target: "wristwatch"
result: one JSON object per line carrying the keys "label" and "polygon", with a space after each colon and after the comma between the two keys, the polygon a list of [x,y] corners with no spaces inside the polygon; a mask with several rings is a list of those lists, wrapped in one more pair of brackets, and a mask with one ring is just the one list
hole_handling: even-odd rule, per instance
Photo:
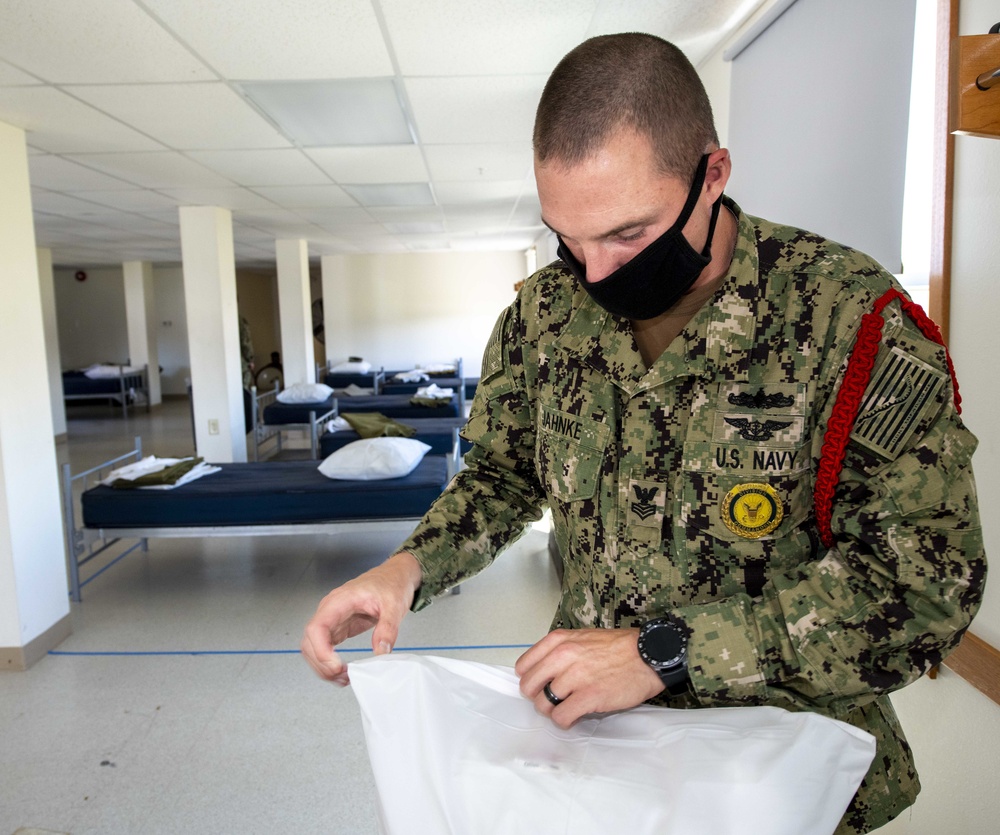
{"label": "wristwatch", "polygon": [[651,619],[643,624],[640,630],[638,641],[638,650],[641,657],[660,677],[671,695],[678,695],[686,690],[688,681],[687,654],[688,632],[686,626],[680,619],[670,616]]}

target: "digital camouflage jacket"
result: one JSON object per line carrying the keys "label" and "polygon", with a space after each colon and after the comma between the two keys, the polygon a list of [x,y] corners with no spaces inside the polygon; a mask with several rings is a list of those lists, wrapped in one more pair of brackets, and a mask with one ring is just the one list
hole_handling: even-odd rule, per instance
{"label": "digital camouflage jacket", "polygon": [[883,335],[832,500],[833,547],[821,545],[814,509],[814,485],[827,423],[863,316],[894,282],[871,258],[815,235],[748,216],[727,200],[738,221],[738,237],[728,278],[655,363],[645,368],[627,321],[605,313],[558,261],[530,278],[494,328],[464,436],[474,444],[462,470],[401,549],[416,555],[424,574],[413,609],[484,568],[548,506],[565,570],[553,627],[631,627],[671,611],[689,626],[690,694],[660,702],[675,707],[768,705],[816,711],[865,729],[878,740],[874,762],[837,832],[868,832],[911,805],[919,789],[915,766],[887,695],[924,674],[954,648],[979,606],[986,567],[970,458],[977,442],[958,417],[944,349],[926,338],[895,301],[885,309]]}

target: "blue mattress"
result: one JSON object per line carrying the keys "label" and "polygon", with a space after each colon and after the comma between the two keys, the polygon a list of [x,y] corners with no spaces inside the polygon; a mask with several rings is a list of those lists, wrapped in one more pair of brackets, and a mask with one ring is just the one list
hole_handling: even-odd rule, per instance
{"label": "blue mattress", "polygon": [[323,378],[322,382],[332,388],[348,388],[351,384],[364,388],[374,389],[376,376],[380,371],[370,371],[365,373],[351,372],[326,372]]}
{"label": "blue mattress", "polygon": [[[118,395],[122,392],[123,383],[121,377],[101,378],[89,378],[81,371],[65,371],[62,376],[64,395],[83,397],[84,396],[93,396]],[[137,372],[125,375],[124,382],[124,389],[143,387],[142,374]]]}
{"label": "blue mattress", "polygon": [[303,403],[290,403],[274,402],[264,408],[262,412],[263,422],[267,425],[310,424],[312,412],[318,417],[332,410],[334,406],[334,398],[332,394],[327,400]]}
{"label": "blue mattress", "polygon": [[464,381],[456,377],[441,377],[431,376],[428,380],[420,382],[403,382],[394,380],[387,376],[383,388],[385,394],[414,394],[420,388],[434,384],[441,388],[452,388],[456,391],[464,385]]}
{"label": "blue mattress", "polygon": [[320,474],[315,461],[296,461],[220,464],[221,471],[201,478],[173,490],[126,490],[100,486],[85,491],[81,498],[83,523],[87,528],[137,528],[272,525],[380,518],[419,518],[447,485],[447,464],[444,457],[427,455],[409,475],[401,478],[373,481],[346,481],[330,479]]}
{"label": "blue mattress", "polygon": [[[398,421],[417,430],[411,438],[424,442],[431,447],[429,454],[449,455],[452,451],[453,443],[453,429],[464,427],[465,419],[455,417],[444,418],[411,418]],[[352,429],[324,433],[320,438],[320,457],[324,458],[347,444],[360,439],[358,433]],[[459,440],[462,455],[471,448],[471,444],[464,440]]]}
{"label": "blue mattress", "polygon": [[411,394],[386,394],[382,395],[342,396],[337,398],[339,413],[360,412],[378,412],[390,418],[432,418],[459,417],[458,397],[454,394],[450,401],[445,401],[441,406],[427,406],[411,404]]}

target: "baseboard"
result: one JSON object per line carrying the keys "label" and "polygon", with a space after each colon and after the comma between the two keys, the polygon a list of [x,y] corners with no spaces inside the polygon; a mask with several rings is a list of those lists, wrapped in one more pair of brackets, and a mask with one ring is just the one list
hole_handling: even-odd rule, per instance
{"label": "baseboard", "polygon": [[44,657],[47,653],[65,640],[72,632],[71,616],[67,615],[43,633],[22,647],[0,647],[0,671],[11,671],[22,672],[28,669]]}
{"label": "baseboard", "polygon": [[944,664],[954,671],[996,703],[1000,705],[1000,651],[972,633],[967,632],[963,637],[959,647],[945,659]]}

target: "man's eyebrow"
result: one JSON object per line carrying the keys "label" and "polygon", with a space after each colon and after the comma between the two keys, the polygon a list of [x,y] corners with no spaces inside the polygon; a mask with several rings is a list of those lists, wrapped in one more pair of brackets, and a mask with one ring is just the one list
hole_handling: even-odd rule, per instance
{"label": "man's eyebrow", "polygon": [[[618,235],[627,230],[648,226],[655,222],[655,218],[651,217],[633,219],[619,225],[601,234],[598,238],[609,238]],[[546,221],[544,217],[540,217],[541,221],[548,229],[561,238],[562,234]]]}

